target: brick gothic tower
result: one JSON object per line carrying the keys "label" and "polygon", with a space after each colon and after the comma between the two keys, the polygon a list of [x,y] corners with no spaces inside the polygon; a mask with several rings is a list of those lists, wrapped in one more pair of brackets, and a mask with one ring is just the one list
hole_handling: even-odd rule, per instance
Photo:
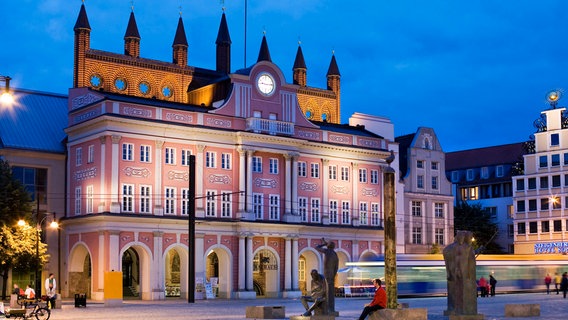
{"label": "brick gothic tower", "polygon": [[293,83],[301,86],[304,87],[307,85],[307,69],[304,58],[302,50],[300,45],[299,44],[293,67]]}
{"label": "brick gothic tower", "polygon": [[136,58],[140,57],[140,37],[137,26],[135,18],[133,11],[131,11],[129,20],[126,32],[124,38],[124,54]]}
{"label": "brick gothic tower", "polygon": [[223,12],[216,41],[216,71],[222,72],[227,74],[230,73],[231,67],[231,41],[227,24],[226,19],[225,13]]}
{"label": "brick gothic tower", "polygon": [[86,12],[84,4],[82,4],[74,29],[75,36],[74,39],[74,68],[73,87],[80,87],[84,86],[85,72],[85,52],[90,49],[90,35],[91,29]]}
{"label": "brick gothic tower", "polygon": [[327,84],[328,90],[332,90],[336,95],[337,117],[338,117],[337,121],[339,124],[340,120],[339,118],[340,112],[340,74],[334,54],[333,55],[328,69],[327,76]]}
{"label": "brick gothic tower", "polygon": [[177,28],[172,47],[173,47],[173,63],[183,67],[187,66],[188,60],[188,44],[185,32],[183,21],[181,15],[180,16],[178,22]]}

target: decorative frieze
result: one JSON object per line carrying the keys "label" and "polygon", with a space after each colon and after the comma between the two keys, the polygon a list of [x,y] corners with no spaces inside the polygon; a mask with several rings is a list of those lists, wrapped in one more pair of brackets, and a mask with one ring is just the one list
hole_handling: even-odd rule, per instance
{"label": "decorative frieze", "polygon": [[210,126],[221,127],[227,128],[231,128],[232,124],[233,123],[229,120],[227,120],[221,119],[208,117],[207,119],[206,117],[206,124]]}
{"label": "decorative frieze", "polygon": [[97,101],[102,100],[102,97],[95,95],[91,93],[87,93],[87,94],[73,98],[72,101],[72,105],[71,110],[77,109],[84,106],[88,105]]}
{"label": "decorative frieze", "polygon": [[361,194],[364,196],[374,196],[372,197],[378,196],[378,190],[376,189],[367,188],[363,188],[361,191]]}
{"label": "decorative frieze", "polygon": [[75,182],[76,181],[86,180],[92,178],[93,178],[97,176],[97,168],[95,167],[91,168],[89,168],[82,170],[76,171],[74,175]]}
{"label": "decorative frieze", "polygon": [[124,107],[123,110],[123,114],[131,116],[141,117],[148,118],[152,118],[152,111],[150,110],[140,108],[130,107]]}
{"label": "decorative frieze", "polygon": [[96,116],[100,115],[100,110],[96,109],[93,109],[91,110],[81,114],[76,115],[73,119],[73,122],[76,124],[85,121],[89,119],[95,118]]}
{"label": "decorative frieze", "polygon": [[333,134],[329,134],[329,136],[328,138],[330,142],[333,142],[338,143],[347,144],[351,143],[351,141],[350,137],[346,136]]}
{"label": "decorative frieze", "polygon": [[259,178],[255,179],[255,184],[257,187],[266,188],[276,188],[276,185],[277,183],[275,179],[268,179]]}
{"label": "decorative frieze", "polygon": [[169,112],[166,112],[165,116],[165,120],[178,122],[191,123],[193,122],[193,117],[192,115]]}
{"label": "decorative frieze", "polygon": [[167,176],[169,180],[178,180],[189,181],[189,173],[188,171],[170,170],[169,172],[168,170]]}
{"label": "decorative frieze", "polygon": [[147,168],[127,167],[126,166],[123,170],[124,174],[127,176],[137,177],[142,178],[147,178],[151,173]]}
{"label": "decorative frieze", "polygon": [[313,140],[319,140],[321,139],[320,132],[313,131],[299,130],[297,131],[298,137]]}
{"label": "decorative frieze", "polygon": [[305,191],[310,191],[312,192],[317,191],[318,187],[317,183],[304,182],[300,184],[299,189]]}
{"label": "decorative frieze", "polygon": [[225,184],[230,184],[231,182],[231,180],[229,176],[228,175],[210,174],[208,179],[210,183]]}
{"label": "decorative frieze", "polygon": [[349,188],[346,186],[342,186],[334,185],[332,186],[331,187],[331,192],[335,194],[348,194],[349,192]]}

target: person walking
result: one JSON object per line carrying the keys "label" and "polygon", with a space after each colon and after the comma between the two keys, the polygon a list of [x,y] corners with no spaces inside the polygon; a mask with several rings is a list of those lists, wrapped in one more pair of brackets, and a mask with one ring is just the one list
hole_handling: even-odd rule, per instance
{"label": "person walking", "polygon": [[560,288],[563,293],[563,297],[565,300],[568,290],[568,273],[566,272],[564,272],[562,276],[560,287]]}
{"label": "person walking", "polygon": [[489,281],[490,287],[490,294],[492,297],[495,296],[495,289],[497,281],[493,276],[494,275],[489,275],[490,279]]}
{"label": "person walking", "polygon": [[35,299],[35,290],[28,285],[27,284],[26,289],[24,293],[26,298],[27,299]]}
{"label": "person walking", "polygon": [[555,286],[556,294],[558,295],[559,293],[561,281],[561,277],[558,273],[557,271],[555,274],[555,279],[554,277],[555,282]]}
{"label": "person walking", "polygon": [[53,273],[50,273],[48,278],[46,279],[45,284],[46,294],[48,298],[47,303],[48,308],[55,309],[55,304],[57,296],[56,293],[56,281]]}
{"label": "person walking", "polygon": [[480,293],[481,297],[487,297],[488,293],[487,292],[487,283],[486,279],[482,276],[481,276],[478,282],[478,286],[480,289]]}
{"label": "person walking", "polygon": [[549,273],[548,273],[545,278],[544,281],[546,286],[546,290],[547,294],[550,294],[550,285],[552,281],[552,279]]}
{"label": "person walking", "polygon": [[370,304],[366,304],[358,320],[363,320],[372,312],[377,310],[386,308],[387,300],[387,296],[386,292],[382,286],[381,287],[382,283],[380,279],[374,279],[373,283],[375,287],[375,294],[373,299]]}

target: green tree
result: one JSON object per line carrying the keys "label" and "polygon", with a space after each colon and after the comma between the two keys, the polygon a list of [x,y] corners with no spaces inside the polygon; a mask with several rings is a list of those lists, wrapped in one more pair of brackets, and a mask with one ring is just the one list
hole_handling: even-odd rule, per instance
{"label": "green tree", "polygon": [[473,245],[480,253],[495,254],[503,253],[503,250],[495,241],[498,231],[498,227],[496,223],[492,221],[490,212],[479,204],[470,204],[462,200],[454,209],[454,230],[465,230],[470,231],[473,233],[475,241]]}
{"label": "green tree", "polygon": [[[34,226],[30,226],[31,216],[31,209],[30,196],[20,181],[16,180],[12,174],[12,170],[7,161],[0,159],[0,268],[0,275],[3,279],[2,298],[6,299],[8,274],[11,269],[23,272],[37,270],[39,261],[40,266],[47,262],[46,245],[38,241],[39,233]],[[17,225],[19,220],[28,221],[24,226]],[[37,247],[40,257],[40,262],[36,257],[36,244],[39,243]]]}

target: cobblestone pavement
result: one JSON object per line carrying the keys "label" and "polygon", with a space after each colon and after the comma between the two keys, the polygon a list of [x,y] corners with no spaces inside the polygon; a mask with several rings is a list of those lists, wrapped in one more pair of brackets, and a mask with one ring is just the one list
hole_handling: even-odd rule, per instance
{"label": "cobblestone pavement", "polygon": [[[176,300],[155,301],[125,300],[121,307],[108,308],[99,302],[87,301],[87,308],[75,308],[71,300],[64,301],[62,309],[53,310],[50,320],[58,320],[71,319],[75,320],[110,319],[126,320],[133,319],[228,319],[245,319],[245,311],[247,306],[284,306],[286,317],[300,314],[304,311],[298,299],[267,299],[245,300],[199,300],[191,304],[183,300],[175,299]],[[525,320],[538,319],[568,319],[568,299],[563,299],[562,295],[537,293],[517,294],[499,295],[488,298],[478,298],[478,311],[489,320],[505,319],[504,314],[505,303],[539,303],[541,307],[541,317],[533,318],[521,318]],[[447,299],[443,297],[400,299],[399,303],[408,303],[410,308],[428,308],[428,320],[440,320],[449,318],[443,316],[443,312],[447,305]],[[371,298],[336,298],[336,309],[339,313],[338,320],[357,319],[365,303],[369,302]]]}

